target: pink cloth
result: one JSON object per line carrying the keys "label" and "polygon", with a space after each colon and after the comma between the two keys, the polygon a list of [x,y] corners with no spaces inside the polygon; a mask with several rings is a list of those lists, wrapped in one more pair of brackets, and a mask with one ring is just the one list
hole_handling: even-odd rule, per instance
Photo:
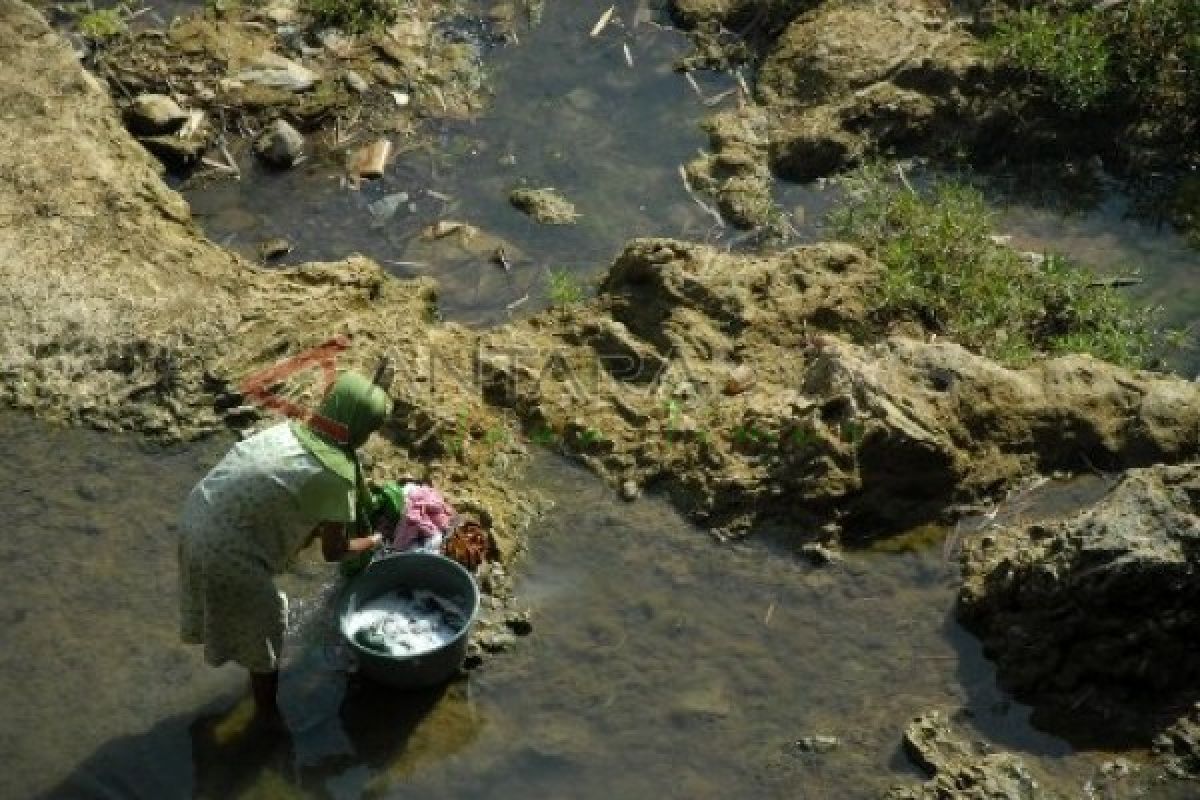
{"label": "pink cloth", "polygon": [[405,511],[403,519],[397,524],[393,539],[393,546],[399,549],[406,549],[435,538],[439,539],[452,525],[456,512],[437,490],[429,486],[413,486],[405,495]]}

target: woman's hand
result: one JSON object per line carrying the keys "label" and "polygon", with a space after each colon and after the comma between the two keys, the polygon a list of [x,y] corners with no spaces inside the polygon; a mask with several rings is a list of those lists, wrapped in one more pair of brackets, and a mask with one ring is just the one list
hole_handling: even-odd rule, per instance
{"label": "woman's hand", "polygon": [[383,536],[379,533],[375,533],[370,536],[349,539],[346,543],[346,549],[348,553],[358,553],[375,549],[383,545]]}

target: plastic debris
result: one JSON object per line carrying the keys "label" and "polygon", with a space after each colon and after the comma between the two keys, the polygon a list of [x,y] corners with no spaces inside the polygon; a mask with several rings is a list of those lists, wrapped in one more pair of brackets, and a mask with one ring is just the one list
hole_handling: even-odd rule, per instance
{"label": "plastic debris", "polygon": [[379,139],[359,150],[354,159],[353,171],[359,178],[370,179],[378,178],[383,175],[392,149],[391,141],[387,139]]}

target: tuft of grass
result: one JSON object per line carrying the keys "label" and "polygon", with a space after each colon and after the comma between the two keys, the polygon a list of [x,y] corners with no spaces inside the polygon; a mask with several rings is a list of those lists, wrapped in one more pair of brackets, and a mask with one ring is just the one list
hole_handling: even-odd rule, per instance
{"label": "tuft of grass", "polygon": [[879,168],[867,168],[851,182],[851,197],[832,211],[829,220],[840,237],[859,244],[886,267],[883,277],[869,301],[873,325],[883,332],[900,321],[917,320],[925,329],[948,337],[970,349],[1010,365],[1022,365],[1040,353],[1085,352],[1122,366],[1141,367],[1151,363],[1157,310],[1135,307],[1114,290],[1098,283],[1092,271],[1061,256],[1048,254],[1040,265],[992,239],[992,216],[979,190],[951,181],[938,183],[922,192],[888,182]]}
{"label": "tuft of grass", "polygon": [[77,23],[80,33],[94,41],[100,41],[114,37],[126,32],[127,28],[126,24],[118,9],[99,9],[91,11],[80,16]]}
{"label": "tuft of grass", "polygon": [[1109,44],[1096,12],[1090,10],[1058,16],[1036,7],[1016,12],[1001,20],[988,43],[990,49],[996,56],[1023,71],[1046,81],[1054,97],[1066,108],[1076,111],[1084,111],[1095,105],[1110,91],[1109,66]]}
{"label": "tuft of grass", "polygon": [[579,304],[584,301],[585,293],[583,285],[571,272],[564,268],[549,269],[546,276],[547,288],[547,293],[552,307],[563,308]]}
{"label": "tuft of grass", "polygon": [[398,0],[303,0],[302,9],[312,17],[317,28],[334,27],[349,33],[365,33],[380,29],[395,21],[398,10]]}
{"label": "tuft of grass", "polygon": [[1181,122],[1194,124],[1200,112],[1200,83],[1194,78],[1200,69],[1200,4],[1193,0],[1135,0],[1114,9],[1077,11],[1071,8],[1082,4],[1062,3],[1008,12],[999,19],[987,46],[998,58],[1042,81],[1053,100],[1073,110],[1132,111],[1135,116],[1177,132]]}

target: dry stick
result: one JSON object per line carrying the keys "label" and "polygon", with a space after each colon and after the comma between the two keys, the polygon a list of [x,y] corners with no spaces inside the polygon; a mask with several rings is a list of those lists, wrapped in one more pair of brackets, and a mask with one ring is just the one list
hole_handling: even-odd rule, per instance
{"label": "dry stick", "polygon": [[684,72],[685,78],[693,90],[701,100],[703,102],[707,103],[707,98],[693,76],[691,71],[689,70]]}
{"label": "dry stick", "polygon": [[771,602],[768,607],[765,614],[763,624],[769,627],[772,616],[775,609],[775,603]]}
{"label": "dry stick", "polygon": [[911,184],[908,179],[902,165],[898,164],[896,166],[896,171],[900,180],[903,185],[911,195],[916,196],[917,192]]}
{"label": "dry stick", "polygon": [[615,10],[615,5],[608,8],[601,16],[590,32],[590,37],[597,37],[604,29],[608,24]]}
{"label": "dry stick", "polygon": [[207,157],[201,157],[201,163],[220,172],[228,174],[232,174],[236,176],[240,176],[240,172],[235,168],[223,163],[215,161]]}

